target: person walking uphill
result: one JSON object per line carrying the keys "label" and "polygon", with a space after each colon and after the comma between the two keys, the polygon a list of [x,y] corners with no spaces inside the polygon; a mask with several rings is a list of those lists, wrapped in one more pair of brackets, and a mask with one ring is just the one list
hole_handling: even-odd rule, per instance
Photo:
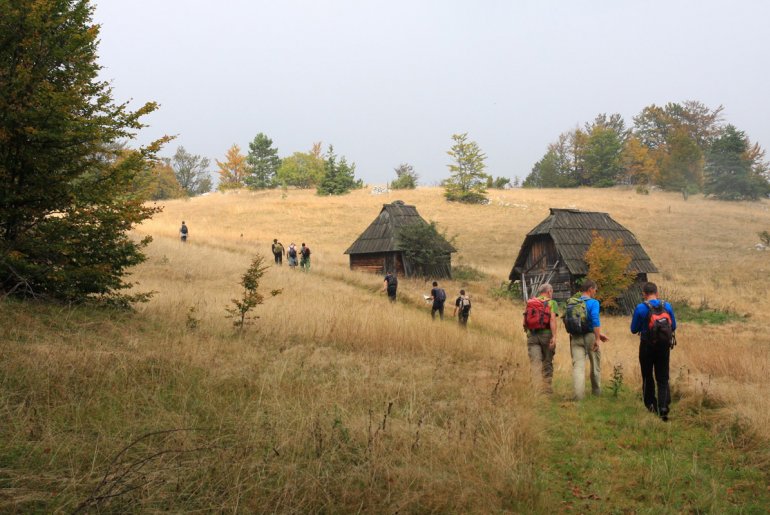
{"label": "person walking uphill", "polygon": [[309,248],[302,242],[300,252],[300,266],[303,271],[309,271],[310,267],[310,258],[311,252]]}
{"label": "person walking uphill", "polygon": [[280,266],[282,265],[282,258],[285,251],[283,245],[276,239],[274,239],[272,245],[272,251],[274,255],[275,263]]}
{"label": "person walking uphill", "polygon": [[471,308],[471,302],[470,298],[466,294],[465,290],[461,289],[458,297],[455,302],[455,307],[453,312],[453,316],[458,316],[458,320],[459,324],[463,327],[467,326],[468,319]]}
{"label": "person walking uphill", "polygon": [[179,230],[181,242],[185,243],[187,241],[188,233],[188,228],[185,223],[185,221],[182,221],[181,226]]}
{"label": "person walking uphill", "polygon": [[568,299],[564,319],[565,328],[570,335],[570,346],[573,368],[573,383],[576,400],[582,400],[585,395],[585,361],[587,356],[590,363],[590,375],[593,395],[601,395],[601,361],[600,342],[605,342],[609,340],[607,336],[602,333],[599,314],[600,308],[599,302],[593,298],[597,290],[596,282],[587,279],[582,286],[582,294]]}
{"label": "person walking uphill", "polygon": [[289,266],[293,271],[298,264],[297,259],[297,250],[295,245],[292,241],[287,251],[287,255]]}
{"label": "person walking uphill", "polygon": [[387,292],[388,297],[391,302],[395,302],[396,298],[398,283],[397,275],[390,272],[387,272],[384,279],[383,290]]}
{"label": "person walking uphill", "polygon": [[543,283],[538,289],[538,296],[528,300],[524,317],[524,328],[527,333],[527,346],[532,378],[532,385],[536,387],[542,382],[542,392],[552,394],[553,362],[557,340],[557,330],[558,304],[552,299],[553,287],[548,283]]}
{"label": "person walking uphill", "polygon": [[[670,400],[669,379],[669,365],[670,351],[675,341],[674,333],[676,329],[676,321],[673,309],[669,303],[658,299],[658,292],[656,284],[649,282],[643,285],[642,292],[644,301],[637,305],[633,314],[630,329],[632,334],[640,334],[639,360],[641,369],[642,381],[643,401],[648,410],[659,415],[663,421],[668,421]],[[657,399],[656,396],[656,382],[657,384]]]}
{"label": "person walking uphill", "polygon": [[444,317],[444,307],[446,299],[446,293],[444,289],[438,287],[438,283],[435,281],[432,283],[433,287],[431,290],[430,300],[432,300],[432,304],[431,315],[433,320],[438,311],[441,321]]}

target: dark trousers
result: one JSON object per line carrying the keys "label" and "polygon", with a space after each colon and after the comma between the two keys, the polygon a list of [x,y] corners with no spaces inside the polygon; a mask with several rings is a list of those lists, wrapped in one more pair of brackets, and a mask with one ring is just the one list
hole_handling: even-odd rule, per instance
{"label": "dark trousers", "polygon": [[[669,368],[670,348],[666,345],[654,345],[648,342],[640,341],[639,358],[641,368],[643,396],[644,405],[651,411],[657,413],[662,417],[668,417],[670,400],[669,377]],[[656,383],[657,385],[657,400],[656,397]]]}
{"label": "dark trousers", "polygon": [[276,265],[277,264],[282,265],[282,253],[274,253],[274,257]]}
{"label": "dark trousers", "polygon": [[438,311],[441,320],[443,320],[444,316],[444,305],[443,303],[439,304],[434,303],[431,310],[431,315],[434,320],[435,316]]}
{"label": "dark trousers", "polygon": [[388,297],[391,302],[396,302],[397,287],[389,287],[391,286],[387,287],[387,293]]}

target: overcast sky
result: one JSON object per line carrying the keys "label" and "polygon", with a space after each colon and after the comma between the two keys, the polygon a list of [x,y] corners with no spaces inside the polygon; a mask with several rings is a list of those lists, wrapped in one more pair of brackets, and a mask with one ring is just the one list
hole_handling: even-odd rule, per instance
{"label": "overcast sky", "polygon": [[150,125],[137,140],[142,144],[164,134],[178,136],[162,153],[170,156],[179,145],[196,154],[219,160],[234,142],[244,149],[259,131],[272,138],[282,157],[310,149],[312,142],[332,143],[337,153],[356,163],[356,175],[372,185],[395,179],[394,169],[400,162],[412,163],[424,184],[434,184],[447,176],[452,133],[467,132],[487,155],[488,174],[524,178],[560,133],[593,119],[597,113],[621,113],[628,123],[647,104],[698,99],[710,107],[725,106],[725,118],[766,148],[770,145],[770,73],[768,66],[770,2],[759,0],[633,0],[494,1],[244,0],[96,0],[95,21],[102,25],[99,52],[104,78],[112,81],[115,101],[133,100],[135,106],[154,99],[161,109],[144,120]]}

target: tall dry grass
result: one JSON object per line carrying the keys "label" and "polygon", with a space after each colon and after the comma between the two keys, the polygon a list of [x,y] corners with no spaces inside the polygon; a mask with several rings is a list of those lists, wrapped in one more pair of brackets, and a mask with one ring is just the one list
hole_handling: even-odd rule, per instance
{"label": "tall dry grass", "polygon": [[[764,438],[770,438],[768,297],[770,254],[752,250],[758,231],[770,228],[768,203],[724,203],[657,192],[645,197],[626,190],[516,190],[492,192],[490,206],[446,204],[439,189],[427,188],[374,197],[361,190],[339,198],[320,198],[307,191],[238,192],[165,202],[164,211],[138,229],[137,236],[153,235],[147,262],[133,271],[138,289],[158,291],[135,315],[85,314],[63,309],[60,315],[12,312],[24,329],[3,328],[2,341],[24,344],[4,347],[5,383],[29,394],[29,400],[5,403],[17,416],[7,435],[17,440],[33,434],[40,453],[24,459],[48,460],[52,477],[31,479],[26,484],[54,485],[63,510],[75,507],[89,490],[93,504],[114,509],[252,511],[537,511],[545,491],[534,482],[542,426],[529,378],[520,306],[494,297],[489,291],[505,281],[527,231],[548,215],[548,207],[573,207],[607,212],[635,233],[662,273],[654,279],[669,296],[750,315],[746,320],[716,327],[682,323],[671,366],[674,388],[683,395],[708,395]],[[432,322],[422,297],[430,283],[416,279],[399,281],[399,303],[390,305],[381,290],[381,277],[350,271],[344,251],[377,215],[382,204],[397,199],[416,205],[420,213],[457,237],[454,263],[472,266],[488,276],[473,282],[443,281],[451,301],[460,287],[470,291],[474,304],[467,332],[451,320]],[[308,244],[313,251],[311,272],[272,267],[263,278],[262,290],[283,289],[254,311],[260,317],[242,332],[236,332],[224,309],[240,293],[238,281],[256,252],[269,256],[271,239]],[[627,385],[638,386],[637,341],[628,331],[628,318],[604,317],[603,325],[611,340],[603,349],[605,381],[616,363],[624,364]],[[556,381],[568,385],[571,371],[567,338],[562,334],[557,350]],[[5,507],[40,501],[42,487],[14,493]],[[191,227],[188,243],[178,242],[177,231],[182,219]],[[109,468],[113,456],[125,447],[125,453]],[[64,460],[53,458],[58,452],[71,454]],[[112,499],[122,488],[137,487]]]}

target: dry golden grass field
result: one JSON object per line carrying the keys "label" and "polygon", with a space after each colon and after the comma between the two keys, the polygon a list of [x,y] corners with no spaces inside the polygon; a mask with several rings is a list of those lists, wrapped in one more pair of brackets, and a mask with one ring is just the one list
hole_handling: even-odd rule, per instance
{"label": "dry golden grass field", "polygon": [[[311,191],[236,192],[165,202],[163,212],[137,229],[136,236],[152,235],[147,262],[132,272],[138,290],[158,292],[132,314],[2,304],[2,369],[5,458],[0,458],[0,511],[214,512],[521,513],[588,512],[608,513],[711,512],[760,512],[769,497],[767,448],[770,434],[770,252],[754,250],[758,232],[770,229],[770,202],[728,203],[658,192],[645,196],[630,190],[491,190],[489,206],[447,204],[437,187],[373,196],[363,189],[341,197],[318,197]],[[548,215],[548,207],[569,207],[606,212],[635,234],[662,273],[651,276],[670,300],[730,313],[735,319],[718,325],[681,321],[670,367],[675,398],[668,426],[646,413],[639,399],[638,340],[629,333],[629,318],[604,316],[603,381],[608,385],[615,365],[622,364],[624,397],[572,402],[568,337],[560,334],[555,364],[555,395],[544,399],[531,388],[520,304],[492,294],[506,279],[526,233]],[[391,306],[382,292],[382,277],[350,271],[345,250],[388,202],[403,200],[457,239],[453,265],[468,265],[486,274],[479,281],[442,281],[451,302],[460,288],[468,290],[474,303],[467,332],[451,319],[433,322],[423,297],[430,283],[415,279],[399,281],[399,301]],[[258,319],[239,333],[224,310],[240,293],[238,282],[256,252],[269,257],[271,239],[306,244],[313,250],[311,272],[270,267],[260,290],[284,290],[255,309]],[[603,427],[665,435],[658,445],[633,444],[618,436],[617,452],[600,472],[602,482],[583,481],[559,467],[581,468],[569,455],[582,453],[580,442],[567,442],[565,454],[554,452],[587,418]],[[183,219],[190,227],[189,241],[183,245],[176,234]],[[742,467],[754,474],[734,476]]]}

